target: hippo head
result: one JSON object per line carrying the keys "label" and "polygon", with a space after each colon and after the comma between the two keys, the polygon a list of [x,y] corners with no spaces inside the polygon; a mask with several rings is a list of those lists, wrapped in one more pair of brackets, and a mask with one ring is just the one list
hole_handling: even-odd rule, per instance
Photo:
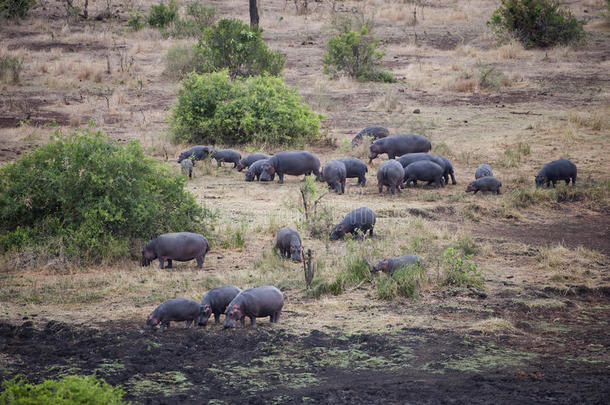
{"label": "hippo head", "polygon": [[245,180],[246,182],[250,182],[254,181],[255,175],[252,171],[247,171],[245,175]]}
{"label": "hippo head", "polygon": [[477,186],[476,188],[475,182],[470,182],[472,183],[469,183],[465,191],[466,192],[472,192],[477,191]]}
{"label": "hippo head", "polygon": [[156,256],[152,250],[148,249],[144,249],[142,252],[141,266],[149,266],[152,260],[153,260],[157,257]]}
{"label": "hippo head", "polygon": [[535,176],[535,179],[536,187],[540,187],[544,185],[544,184],[547,180],[547,177],[543,174],[539,174]]}
{"label": "hippo head", "polygon": [[237,321],[241,320],[245,315],[243,313],[242,309],[239,305],[235,305],[231,308],[227,308],[226,317],[224,325],[224,328],[235,328],[237,323]]}
{"label": "hippo head", "polygon": [[154,327],[159,324],[160,320],[161,319],[154,317],[152,314],[148,316],[146,322],[146,329],[150,329],[150,328]]}
{"label": "hippo head", "polygon": [[208,320],[212,313],[212,312],[211,308],[209,304],[204,304],[206,305],[201,306],[201,312],[199,320],[199,325],[206,326]]}
{"label": "hippo head", "polygon": [[333,228],[333,230],[330,235],[330,240],[336,240],[340,239],[345,235],[346,231],[346,227],[342,224],[339,224]]}
{"label": "hippo head", "polygon": [[369,155],[369,159],[371,160],[377,157],[379,153],[383,153],[382,152],[380,145],[376,144],[377,143],[372,143],[369,147],[370,151]]}
{"label": "hippo head", "polygon": [[383,271],[388,271],[389,269],[389,260],[386,258],[377,262],[372,268],[372,272]]}
{"label": "hippo head", "polygon": [[242,171],[245,167],[245,165],[244,165],[242,160],[238,161],[238,162],[236,166],[236,168],[238,171]]}
{"label": "hippo head", "polygon": [[272,181],[274,177],[275,173],[275,169],[272,163],[268,162],[266,162],[262,165],[261,170],[260,181]]}
{"label": "hippo head", "polygon": [[302,260],[302,248],[300,244],[299,245],[291,244],[290,247],[291,257],[293,261],[297,262],[301,262]]}

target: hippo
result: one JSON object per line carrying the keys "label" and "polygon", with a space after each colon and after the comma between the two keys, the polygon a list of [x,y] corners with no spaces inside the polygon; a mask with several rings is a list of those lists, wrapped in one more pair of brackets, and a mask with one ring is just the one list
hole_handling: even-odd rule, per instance
{"label": "hippo", "polygon": [[416,255],[409,254],[394,258],[385,258],[379,261],[373,266],[371,271],[374,273],[380,271],[387,273],[391,275],[399,268],[406,265],[413,264],[423,264],[422,258]]}
{"label": "hippo", "polygon": [[567,186],[572,180],[572,184],[574,187],[577,176],[577,168],[575,164],[569,160],[565,159],[559,159],[546,164],[538,173],[535,178],[536,187],[541,187],[546,183],[547,189],[551,184],[555,187],[558,180],[565,180]]}
{"label": "hippo", "polygon": [[211,157],[217,161],[218,168],[222,166],[222,162],[229,162],[234,164],[234,168],[236,167],[241,158],[241,154],[233,149],[218,149],[211,152]]}
{"label": "hippo", "polygon": [[444,187],[444,181],[442,176],[444,172],[443,168],[432,161],[421,160],[423,161],[417,161],[406,167],[405,171],[404,180],[407,187],[412,180],[414,186],[417,185],[417,180],[427,181],[428,184],[435,183],[435,188]]}
{"label": "hippo", "polygon": [[203,159],[207,157],[209,153],[213,151],[213,146],[208,146],[198,145],[194,146],[180,154],[176,162],[181,163],[185,159],[190,158],[194,162]]}
{"label": "hippo", "polygon": [[479,165],[475,172],[475,179],[477,179],[488,176],[489,177],[493,177],[493,174],[491,166],[487,164],[482,164],[480,165]]}
{"label": "hippo", "polygon": [[433,155],[431,160],[439,165],[443,170],[443,176],[445,185],[449,184],[449,176],[451,176],[453,186],[457,184],[455,179],[453,166],[449,160],[442,156],[435,156]]}
{"label": "hippo", "polygon": [[181,168],[182,172],[185,175],[189,174],[188,175],[189,178],[192,178],[193,166],[192,160],[189,158],[182,160],[181,164]]}
{"label": "hippo", "polygon": [[308,175],[313,173],[319,181],[320,179],[320,161],[315,155],[309,152],[301,151],[296,151],[292,152],[281,152],[274,155],[263,163],[262,171],[260,177],[260,181],[273,181],[272,174],[277,173],[279,177],[279,184],[283,183],[284,174],[298,176],[303,174]]}
{"label": "hippo", "polygon": [[[263,160],[260,160],[256,161],[250,165],[245,175],[245,181],[250,182],[254,181],[256,178],[257,182],[260,178],[262,171],[263,166],[267,159]],[[273,181],[275,177],[275,173],[271,175],[271,180]]]}
{"label": "hippo", "polygon": [[290,227],[284,227],[279,230],[277,234],[276,244],[275,246],[278,250],[281,257],[286,258],[290,257],[293,261],[300,262],[302,261],[302,244],[299,232]]}
{"label": "hippo", "polygon": [[150,329],[161,323],[161,330],[169,328],[171,321],[186,321],[185,329],[189,329],[193,322],[199,320],[201,315],[203,314],[203,306],[194,300],[183,298],[174,298],[163,302],[147,317],[146,324],[146,328]]}
{"label": "hippo", "polygon": [[224,313],[228,305],[242,290],[235,286],[227,285],[224,286],[213,288],[204,295],[201,300],[202,312],[198,322],[199,325],[206,326],[209,318],[214,313],[215,324],[219,324],[220,318],[220,314]]}
{"label": "hippo", "polygon": [[270,316],[270,322],[278,323],[284,302],[284,297],[281,291],[273,286],[262,286],[262,287],[247,289],[236,296],[228,305],[225,311],[226,318],[224,325],[225,328],[235,328],[238,320],[243,328],[245,325],[245,316],[249,317],[251,327],[256,328],[256,318]]}
{"label": "hippo", "polygon": [[369,137],[375,140],[382,138],[388,137],[390,135],[389,131],[385,128],[381,126],[370,126],[362,130],[353,138],[351,142],[353,147],[357,146],[357,145],[361,144],[364,137]]}
{"label": "hippo", "polygon": [[470,182],[465,191],[468,192],[474,192],[475,195],[479,191],[486,192],[484,191],[489,191],[493,192],[497,194],[501,194],[501,189],[502,183],[498,179],[489,176],[485,176],[474,181]]}
{"label": "hippo", "polygon": [[360,231],[365,235],[368,229],[371,238],[373,235],[373,231],[376,220],[373,211],[366,207],[361,207],[348,213],[340,223],[334,227],[330,235],[330,240],[337,240],[343,238],[346,233],[350,233],[353,235],[357,235]]}
{"label": "hippo", "polygon": [[434,155],[427,153],[423,153],[419,152],[421,153],[408,153],[403,155],[396,159],[405,169],[409,164],[416,162],[416,161],[425,160],[431,161],[434,157]]}
{"label": "hippo", "polygon": [[209,250],[209,244],[206,238],[199,234],[187,232],[182,232],[178,233],[167,233],[159,236],[148,244],[142,252],[141,266],[146,266],[150,265],[151,261],[158,258],[160,263],[160,268],[164,269],[164,261],[167,260],[167,268],[172,268],[172,260],[183,261],[189,261],[196,258],[197,264],[197,268],[201,268],[204,262],[205,256]]}
{"label": "hippo", "polygon": [[342,159],[337,159],[342,162],[343,162],[346,168],[346,178],[358,178],[357,185],[364,187],[366,183],[366,178],[365,174],[368,172],[368,168],[366,164],[360,160],[355,158],[344,158]]}
{"label": "hippo", "polygon": [[342,194],[345,192],[346,174],[346,168],[344,163],[340,161],[336,160],[329,160],[324,166],[322,172],[322,177],[327,183],[329,187],[337,192],[337,194]]}
{"label": "hippo", "polygon": [[242,171],[245,168],[247,168],[255,162],[261,160],[265,160],[270,158],[270,155],[265,154],[261,153],[254,153],[256,154],[251,154],[244,158],[243,158],[238,162],[236,167],[238,171]]}
{"label": "hippo", "polygon": [[383,186],[387,186],[393,195],[394,195],[396,191],[401,192],[401,185],[405,176],[405,172],[401,164],[397,160],[391,159],[390,160],[383,162],[379,167],[377,174],[379,194],[383,195]]}
{"label": "hippo", "polygon": [[373,142],[370,146],[369,163],[380,154],[387,153],[389,159],[395,159],[396,156],[401,156],[408,153],[427,152],[431,150],[431,144],[429,140],[423,136],[415,134],[410,134],[404,135],[391,136],[379,139]]}

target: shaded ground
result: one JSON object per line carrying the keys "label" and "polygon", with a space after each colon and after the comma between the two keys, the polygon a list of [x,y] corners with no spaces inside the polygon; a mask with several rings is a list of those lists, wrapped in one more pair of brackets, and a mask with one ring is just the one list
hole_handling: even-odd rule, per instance
{"label": "shaded ground", "polygon": [[79,327],[52,321],[35,328],[30,320],[18,326],[0,322],[0,346],[4,355],[0,364],[0,377],[5,378],[18,372],[36,380],[68,373],[95,373],[113,384],[120,384],[127,392],[127,399],[145,403],[206,403],[214,399],[229,403],[400,403],[407,401],[433,404],[440,403],[603,403],[610,393],[610,375],[605,362],[599,359],[607,349],[607,328],[588,331],[585,343],[593,350],[588,353],[573,353],[570,349],[557,353],[550,353],[548,343],[555,341],[551,347],[563,346],[560,334],[552,331],[544,346],[526,336],[497,338],[407,328],[383,335],[327,333],[316,330],[302,336],[293,335],[281,327],[273,327],[265,322],[256,330],[223,331],[220,327],[204,330],[171,330],[165,333],[141,331],[130,324],[114,322],[97,329]]}

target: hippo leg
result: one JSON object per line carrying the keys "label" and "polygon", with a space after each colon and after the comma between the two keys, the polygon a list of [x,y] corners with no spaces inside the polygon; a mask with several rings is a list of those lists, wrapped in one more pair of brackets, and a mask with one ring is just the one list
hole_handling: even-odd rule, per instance
{"label": "hippo leg", "polygon": [[278,184],[283,184],[283,177],[284,177],[283,173],[278,172],[278,175],[279,179]]}
{"label": "hippo leg", "polygon": [[473,193],[473,195],[477,193],[479,190],[480,189],[475,189]]}
{"label": "hippo leg", "polygon": [[382,195],[383,193],[383,184],[381,183],[380,182],[378,187],[379,191],[379,195]]}
{"label": "hippo leg", "polygon": [[271,317],[271,322],[276,323],[278,323],[280,317],[281,311],[275,311]]}
{"label": "hippo leg", "polygon": [[396,193],[396,188],[394,184],[390,185],[389,187],[392,195],[395,195]]}
{"label": "hippo leg", "polygon": [[161,258],[159,258],[160,266],[161,269],[164,269],[164,260]]}
{"label": "hippo leg", "polygon": [[358,183],[356,184],[362,186],[360,187],[365,187],[366,181],[366,177],[364,176],[362,176],[358,178]]}
{"label": "hippo leg", "polygon": [[199,268],[202,268],[203,262],[204,264],[205,256],[198,256],[197,258],[196,256],[197,266],[195,267]]}
{"label": "hippo leg", "polygon": [[455,179],[454,174],[452,171],[450,174],[452,180],[452,184],[454,185],[458,184],[457,183]]}
{"label": "hippo leg", "polygon": [[242,328],[245,327],[245,316],[241,318],[240,323]]}
{"label": "hippo leg", "polygon": [[220,313],[214,313],[215,323],[215,324],[219,324],[220,320]]}
{"label": "hippo leg", "polygon": [[234,164],[233,168],[236,168],[237,166],[237,162],[234,162]]}
{"label": "hippo leg", "polygon": [[172,259],[167,259],[167,268],[170,269],[172,268]]}
{"label": "hippo leg", "polygon": [[342,180],[341,185],[341,194],[344,194],[345,192],[345,186],[346,180]]}
{"label": "hippo leg", "polygon": [[161,331],[163,331],[170,328],[170,323],[169,321],[166,321],[162,322],[160,327]]}
{"label": "hippo leg", "polygon": [[553,188],[557,188],[556,187],[557,180],[552,180],[552,181]]}
{"label": "hippo leg", "polygon": [[185,329],[189,329],[193,321],[194,320],[187,320],[185,324],[184,330]]}
{"label": "hippo leg", "polygon": [[497,196],[498,195],[501,194],[501,191],[499,187],[496,191]]}
{"label": "hippo leg", "polygon": [[372,237],[373,235],[373,227],[371,226],[369,230],[369,236]]}
{"label": "hippo leg", "polygon": [[252,328],[256,328],[256,318],[254,316],[250,316],[250,325]]}
{"label": "hippo leg", "polygon": [[221,159],[217,159],[217,165],[219,168],[223,165],[221,164],[222,160]]}

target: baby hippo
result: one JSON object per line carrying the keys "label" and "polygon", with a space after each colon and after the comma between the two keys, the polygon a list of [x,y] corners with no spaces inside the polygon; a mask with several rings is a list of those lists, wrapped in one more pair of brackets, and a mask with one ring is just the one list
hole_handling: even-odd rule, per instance
{"label": "baby hippo", "polygon": [[482,177],[476,180],[471,182],[467,187],[465,191],[468,192],[474,192],[475,195],[479,191],[485,192],[486,191],[491,191],[492,193],[501,194],[501,189],[502,183],[497,179],[493,177],[485,176],[487,177]]}
{"label": "baby hippo", "polygon": [[184,298],[174,298],[166,301],[162,303],[147,317],[146,326],[147,329],[152,328],[159,324],[162,331],[170,327],[170,321],[186,321],[185,328],[186,329],[190,328],[191,324],[197,320],[199,320],[203,313],[203,306],[193,300]]}
{"label": "baby hippo", "polygon": [[476,169],[475,174],[475,179],[478,179],[484,177],[493,177],[493,174],[491,166],[487,164],[482,164]]}
{"label": "baby hippo", "polygon": [[281,257],[284,258],[292,258],[293,261],[300,262],[302,261],[302,245],[299,233],[294,229],[290,227],[284,227],[279,230],[277,234],[276,244],[275,246],[278,250]]}
{"label": "baby hippo", "polygon": [[[251,182],[255,180],[258,181],[261,175],[263,166],[267,161],[266,159],[256,161],[250,165],[245,175],[245,182]],[[271,174],[271,181],[274,181],[275,174]]]}
{"label": "baby hippo", "polygon": [[394,195],[396,191],[401,192],[401,186],[405,173],[401,164],[397,160],[391,159],[384,162],[379,166],[377,173],[379,195],[383,195],[383,186],[387,186],[390,191]]}
{"label": "baby hippo", "polygon": [[546,164],[539,172],[535,178],[536,188],[546,184],[547,188],[550,187],[550,182],[555,187],[558,180],[565,180],[567,186],[572,180],[572,184],[574,187],[577,176],[577,169],[575,164],[569,160],[565,159],[559,159]]}
{"label": "baby hippo", "polygon": [[217,161],[218,167],[221,167],[222,162],[227,162],[232,163],[235,165],[232,167],[236,168],[241,158],[240,153],[232,149],[218,149],[220,150],[215,150],[211,153],[211,157]]}
{"label": "baby hippo", "polygon": [[373,231],[376,220],[376,218],[372,210],[366,207],[361,207],[348,213],[340,223],[334,227],[330,235],[330,240],[335,240],[342,239],[348,232],[355,236],[359,233],[365,234],[369,230],[369,235],[373,237]]}
{"label": "baby hippo", "polygon": [[217,287],[210,290],[202,297],[201,306],[203,307],[203,311],[199,319],[199,325],[206,326],[209,318],[214,313],[215,324],[218,324],[220,319],[220,314],[224,313],[228,305],[242,290],[236,286],[228,285],[227,286]]}
{"label": "baby hippo", "polygon": [[247,168],[251,166],[254,162],[261,160],[265,160],[270,158],[270,156],[266,154],[260,153],[254,153],[256,154],[251,154],[244,158],[243,158],[238,162],[236,167],[238,171],[242,171],[245,168]]}
{"label": "baby hippo", "polygon": [[419,256],[415,255],[408,254],[399,257],[393,258],[385,258],[376,263],[373,267],[372,270],[373,273],[380,271],[384,272],[391,275],[399,268],[406,265],[413,264],[423,264],[423,260]]}
{"label": "baby hippo", "polygon": [[322,170],[322,177],[329,187],[330,188],[337,192],[337,194],[342,194],[345,192],[346,174],[346,167],[344,163],[338,160],[329,160],[324,166]]}
{"label": "baby hippo", "polygon": [[247,289],[236,296],[229,304],[225,312],[226,317],[224,325],[225,328],[235,328],[238,320],[243,328],[245,325],[245,317],[249,317],[251,327],[256,327],[256,318],[269,316],[272,323],[278,323],[284,302],[284,297],[281,291],[273,286],[262,286],[262,287]]}

